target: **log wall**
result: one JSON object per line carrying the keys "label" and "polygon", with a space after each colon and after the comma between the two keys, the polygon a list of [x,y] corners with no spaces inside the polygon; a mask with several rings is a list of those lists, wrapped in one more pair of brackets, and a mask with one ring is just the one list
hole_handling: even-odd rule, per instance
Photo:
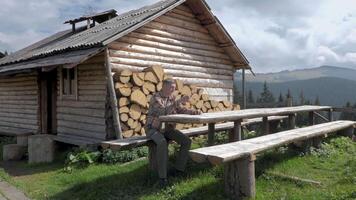
{"label": "log wall", "polygon": [[[107,135],[106,124],[107,82],[105,72],[104,59],[104,55],[102,54],[96,56],[82,64],[78,65],[77,73],[78,81],[78,98],[77,100],[61,98],[58,92],[57,106],[58,135],[80,138],[84,140],[105,140]],[[58,74],[58,86],[59,84],[59,72]]]}
{"label": "log wall", "polygon": [[143,27],[117,40],[109,45],[110,60],[113,71],[119,71],[124,69],[128,69],[132,71],[140,71],[144,68],[154,65],[161,65],[165,70],[166,74],[171,75],[175,78],[182,80],[186,84],[193,84],[206,89],[206,91],[209,95],[218,100],[228,100],[232,101],[233,75],[235,71],[231,60],[220,46],[215,41],[206,28],[202,26],[200,22],[194,15],[188,7],[181,5],[166,14],[147,24]]}
{"label": "log wall", "polygon": [[37,80],[38,80],[36,72],[28,74],[19,74],[15,76],[7,77],[0,77],[0,131],[8,132],[12,133],[25,132],[29,132],[38,133],[39,131],[39,88]]}

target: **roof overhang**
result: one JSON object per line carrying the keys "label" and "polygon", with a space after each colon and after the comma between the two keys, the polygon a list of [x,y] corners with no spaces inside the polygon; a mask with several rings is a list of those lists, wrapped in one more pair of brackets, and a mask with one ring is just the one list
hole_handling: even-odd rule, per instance
{"label": "roof overhang", "polygon": [[75,66],[83,62],[102,51],[105,48],[101,47],[96,47],[94,48],[93,48],[68,52],[63,53],[56,55],[46,57],[28,61],[18,63],[9,65],[0,66],[0,74],[9,73],[18,71],[22,71],[31,69],[40,68],[44,68],[44,69],[53,67],[58,66],[64,66],[70,68]]}

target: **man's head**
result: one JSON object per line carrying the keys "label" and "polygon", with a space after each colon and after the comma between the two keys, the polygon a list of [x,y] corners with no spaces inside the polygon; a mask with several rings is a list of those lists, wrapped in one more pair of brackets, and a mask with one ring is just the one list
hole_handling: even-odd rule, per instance
{"label": "man's head", "polygon": [[175,91],[176,85],[174,80],[172,79],[167,79],[163,81],[162,90],[161,90],[163,94],[163,95],[168,96],[169,96]]}

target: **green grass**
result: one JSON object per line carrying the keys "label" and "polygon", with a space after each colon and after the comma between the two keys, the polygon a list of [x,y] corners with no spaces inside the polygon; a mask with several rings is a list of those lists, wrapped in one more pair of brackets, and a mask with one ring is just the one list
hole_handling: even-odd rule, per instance
{"label": "green grass", "polygon": [[[148,160],[144,159],[125,164],[115,165],[97,164],[82,168],[76,168],[70,173],[64,171],[63,160],[52,164],[30,165],[23,162],[15,167],[24,174],[17,176],[8,175],[4,170],[0,170],[0,178],[10,182],[22,190],[33,199],[96,199],[131,199],[154,200],[179,199],[225,199],[223,188],[223,167],[213,167],[207,164],[200,164],[188,163],[187,176],[178,178],[170,178],[170,187],[163,189],[158,188],[156,175],[149,171],[147,166]],[[356,144],[346,138],[332,138],[320,149],[307,155],[302,155],[298,151],[281,148],[258,156],[256,163],[256,183],[257,195],[256,199],[331,199],[356,199]],[[283,179],[269,175],[269,172],[276,172],[291,176],[310,179],[321,182],[320,186]],[[194,144],[196,148],[200,144]]]}

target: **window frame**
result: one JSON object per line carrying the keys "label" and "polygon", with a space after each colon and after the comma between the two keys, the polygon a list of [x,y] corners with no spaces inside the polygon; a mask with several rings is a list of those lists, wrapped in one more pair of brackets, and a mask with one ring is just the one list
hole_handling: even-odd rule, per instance
{"label": "window frame", "polygon": [[[66,68],[62,66],[60,69],[59,73],[60,75],[60,89],[59,94],[60,92],[60,99],[78,100],[78,72],[77,67],[70,68]],[[69,70],[70,71],[72,68],[74,71],[74,76],[72,89],[71,87],[70,80],[71,82]],[[66,85],[63,75],[63,70],[68,70],[67,73],[67,77],[66,81],[68,82]],[[70,94],[64,94],[64,87],[67,86],[67,91],[72,91],[72,93]]]}

